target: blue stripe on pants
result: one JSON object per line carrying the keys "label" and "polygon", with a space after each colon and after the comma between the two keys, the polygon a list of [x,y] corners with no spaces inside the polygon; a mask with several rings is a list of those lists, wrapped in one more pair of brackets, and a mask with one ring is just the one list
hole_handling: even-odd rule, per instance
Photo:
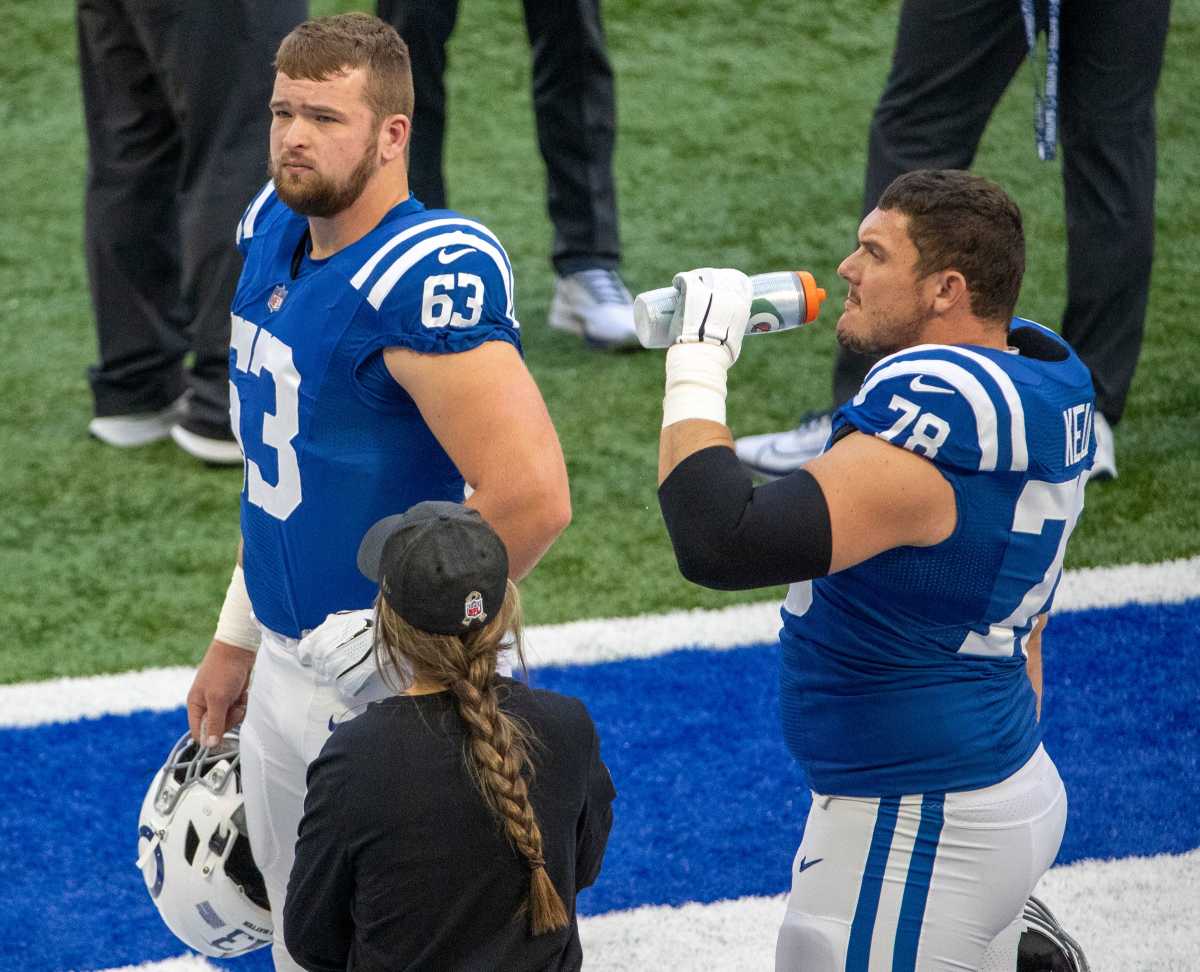
{"label": "blue stripe on pants", "polygon": [[868,972],[871,944],[882,884],[898,814],[900,797],[882,797],[879,802],[879,807],[849,937],[845,972]]}
{"label": "blue stripe on pants", "polygon": [[944,819],[944,794],[930,794],[923,797],[920,821],[901,902],[894,945],[892,972],[914,972],[924,913],[929,891],[931,877]]}

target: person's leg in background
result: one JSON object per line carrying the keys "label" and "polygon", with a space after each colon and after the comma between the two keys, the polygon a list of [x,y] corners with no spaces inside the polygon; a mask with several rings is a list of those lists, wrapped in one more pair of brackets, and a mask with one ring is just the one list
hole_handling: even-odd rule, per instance
{"label": "person's leg in background", "polygon": [[1096,391],[1097,456],[1093,476],[1117,475],[1111,428],[1121,419],[1141,348],[1153,256],[1156,149],[1155,96],[1162,65],[1169,15],[1169,0],[1124,0],[1105,4],[1064,3],[1062,11],[1059,126],[1063,152],[1063,178],[1067,234],[1067,304],[1063,319],[1063,334],[1091,371]]}
{"label": "person's leg in background", "polygon": [[446,93],[443,79],[447,62],[446,45],[456,23],[458,6],[457,0],[378,0],[377,15],[393,26],[408,45],[412,68],[415,102],[412,134],[410,143],[409,180],[412,194],[430,209],[447,207],[447,195],[444,181],[443,158],[446,118]]}
{"label": "person's leg in background", "polygon": [[183,332],[185,321],[179,302],[179,231],[174,199],[183,144],[166,97],[132,17],[120,0],[80,0],[76,8],[84,110],[89,152],[85,196],[85,251],[98,344],[98,363],[88,369],[95,414],[88,431],[107,444],[134,447],[166,437],[178,414],[175,404],[185,390],[182,362],[188,347]]}
{"label": "person's leg in background", "polygon": [[[870,124],[862,215],[869,213],[888,184],[901,174],[921,168],[970,168],[990,115],[1028,52],[1020,7],[1016,0],[906,0],[901,10],[891,69]],[[821,452],[830,431],[830,413],[822,411],[805,416],[797,428],[778,433],[743,437],[736,442],[737,455],[752,471],[765,476],[786,475]],[[856,354],[838,346],[833,374],[833,408],[840,406],[857,392],[865,375],[878,358]]]}
{"label": "person's leg in background", "polygon": [[[532,52],[532,86],[539,145],[547,167],[548,210],[554,229],[552,261],[559,277],[550,312],[550,327],[581,335],[592,345],[607,348],[636,346],[631,297],[616,272],[619,250],[612,164],[615,124],[613,80],[605,49],[598,0],[525,0],[524,11]],[[457,0],[377,0],[377,15],[394,26],[409,46],[416,94],[410,158],[410,185],[415,196],[432,209],[448,205],[443,172],[446,96],[443,78],[447,62],[446,45],[457,19]]]}
{"label": "person's leg in background", "polygon": [[615,270],[620,258],[613,166],[615,139],[615,94],[612,70],[607,57],[598,0],[566,0],[562,2],[524,0],[525,15],[532,56],[532,90],[539,148],[547,167],[547,204],[554,231],[552,262],[560,275],[595,267]]}
{"label": "person's leg in background", "polygon": [[524,0],[525,19],[532,52],[532,86],[539,147],[547,168],[547,207],[554,230],[552,260],[558,279],[549,319],[550,327],[582,335],[590,345],[602,348],[637,347],[630,296],[617,272],[620,252],[613,160],[615,141],[615,93],[613,75],[606,51],[599,0]]}
{"label": "person's leg in background", "polygon": [[240,464],[242,456],[230,428],[228,367],[231,303],[242,263],[234,242],[236,224],[246,206],[268,178],[269,101],[274,79],[273,58],[281,38],[307,16],[307,0],[281,0],[267,5],[248,0],[216,0],[203,4],[182,4],[173,19],[143,28],[183,139],[177,187],[181,262],[181,299],[189,314],[188,336],[193,357],[188,380],[190,391],[185,415],[172,434],[180,448],[206,462]]}

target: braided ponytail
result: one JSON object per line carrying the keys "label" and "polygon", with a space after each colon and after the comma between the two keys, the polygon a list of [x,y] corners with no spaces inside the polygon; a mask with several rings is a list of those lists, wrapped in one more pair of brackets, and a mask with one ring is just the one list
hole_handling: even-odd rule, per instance
{"label": "braided ponytail", "polygon": [[503,828],[510,843],[524,859],[531,872],[531,889],[525,908],[529,909],[532,934],[539,935],[564,928],[569,921],[565,906],[546,869],[541,831],[528,793],[528,782],[533,772],[528,749],[536,742],[525,725],[500,709],[496,678],[497,652],[512,646],[524,667],[521,639],[521,613],[517,587],[509,581],[504,603],[491,622],[462,636],[433,634],[416,629],[399,617],[381,597],[376,603],[380,631],[375,647],[400,671],[406,661],[422,679],[447,685],[454,697],[459,715],[467,727],[466,764],[482,797]]}

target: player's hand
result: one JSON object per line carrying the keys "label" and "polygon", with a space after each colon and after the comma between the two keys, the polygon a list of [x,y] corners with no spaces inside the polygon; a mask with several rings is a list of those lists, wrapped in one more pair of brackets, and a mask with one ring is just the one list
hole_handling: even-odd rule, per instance
{"label": "player's hand", "polygon": [[674,314],[672,329],[678,329],[677,344],[705,343],[722,348],[728,355],[727,368],[737,360],[747,325],[752,297],[752,285],[747,275],[736,269],[701,268],[675,275],[673,283],[680,295]]}
{"label": "player's hand", "polygon": [[255,653],[214,639],[199,666],[187,698],[189,729],[192,738],[204,746],[215,746],[227,730],[240,724],[246,713],[249,680],[255,657]]}

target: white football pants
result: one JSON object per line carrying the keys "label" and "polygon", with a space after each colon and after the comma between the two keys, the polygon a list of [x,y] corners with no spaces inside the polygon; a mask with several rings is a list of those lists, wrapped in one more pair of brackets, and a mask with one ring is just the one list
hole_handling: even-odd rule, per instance
{"label": "white football pants", "polygon": [[792,870],[792,887],[777,944],[776,971],[784,972],[976,972],[994,938],[1004,939],[1015,960],[1015,940],[1010,930],[1039,879],[1055,859],[1064,832],[1067,804],[1065,789],[1054,764],[1041,746],[1022,768],[996,785],[972,791],[862,799],[815,794]]}
{"label": "white football pants", "polygon": [[298,642],[265,629],[254,667],[247,712],[240,735],[241,764],[247,824],[253,856],[264,877],[275,925],[274,963],[278,972],[304,972],[285,951],[282,934],[284,902],[306,790],[306,770],[331,734],[330,723],[348,710],[333,684],[318,680],[312,669],[301,664],[295,652]]}

